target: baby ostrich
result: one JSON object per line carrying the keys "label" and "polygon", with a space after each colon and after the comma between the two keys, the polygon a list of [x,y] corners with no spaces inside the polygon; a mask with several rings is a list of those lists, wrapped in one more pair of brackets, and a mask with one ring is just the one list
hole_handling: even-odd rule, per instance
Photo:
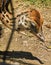
{"label": "baby ostrich", "polygon": [[[34,9],[30,9],[26,12],[24,13],[26,14],[23,14],[20,16],[19,25],[21,25],[25,27],[26,28],[33,29],[31,30],[37,31],[35,32],[38,37],[42,39],[41,40],[45,41],[44,40],[43,32],[42,28],[43,22],[44,22],[42,16],[41,18],[41,14],[36,10]],[[34,30],[34,29],[35,29],[36,30]]]}

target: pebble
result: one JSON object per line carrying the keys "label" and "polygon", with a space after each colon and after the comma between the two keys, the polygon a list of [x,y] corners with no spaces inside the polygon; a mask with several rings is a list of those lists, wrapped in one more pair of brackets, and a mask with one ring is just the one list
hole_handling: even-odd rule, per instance
{"label": "pebble", "polygon": [[16,41],[18,41],[17,37],[15,40]]}
{"label": "pebble", "polygon": [[23,41],[23,45],[28,47],[28,42],[27,41]]}

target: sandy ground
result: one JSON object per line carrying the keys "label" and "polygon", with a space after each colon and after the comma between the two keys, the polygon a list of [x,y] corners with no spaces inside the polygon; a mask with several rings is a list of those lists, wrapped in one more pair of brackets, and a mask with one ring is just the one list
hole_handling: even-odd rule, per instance
{"label": "sandy ground", "polygon": [[[35,36],[36,35],[31,33],[27,30],[21,31],[19,33],[16,31],[13,32],[2,24],[4,29],[3,30],[2,38],[0,38],[0,65],[42,65],[39,61],[40,59],[44,64],[43,65],[51,65],[51,49],[49,49],[45,46],[51,46],[51,28],[48,28],[44,25],[47,24],[51,24],[51,8],[45,7],[41,7],[43,8],[39,7],[33,5],[32,7],[36,8],[39,12],[40,10],[41,15],[42,14],[44,21],[43,27],[43,31],[45,38],[45,40],[47,41],[43,42]],[[20,7],[19,5],[19,9],[22,7],[23,9],[22,5],[23,6],[22,4]],[[6,52],[4,54],[4,51],[8,51]],[[30,6],[31,8],[31,5]],[[3,58],[5,59],[2,59]]]}

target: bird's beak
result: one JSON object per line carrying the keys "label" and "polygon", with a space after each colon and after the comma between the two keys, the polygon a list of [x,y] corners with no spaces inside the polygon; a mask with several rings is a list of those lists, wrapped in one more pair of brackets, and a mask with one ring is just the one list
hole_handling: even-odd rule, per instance
{"label": "bird's beak", "polygon": [[38,33],[37,36],[38,36],[40,40],[44,42],[45,40],[45,38],[43,34],[42,33]]}

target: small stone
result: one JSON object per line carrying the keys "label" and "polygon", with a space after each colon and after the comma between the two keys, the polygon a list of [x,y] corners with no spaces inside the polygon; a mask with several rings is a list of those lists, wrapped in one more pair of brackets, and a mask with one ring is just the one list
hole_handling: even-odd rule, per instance
{"label": "small stone", "polygon": [[16,41],[18,41],[17,37],[15,40]]}
{"label": "small stone", "polygon": [[27,41],[23,41],[23,45],[25,46],[29,46],[28,45]]}

